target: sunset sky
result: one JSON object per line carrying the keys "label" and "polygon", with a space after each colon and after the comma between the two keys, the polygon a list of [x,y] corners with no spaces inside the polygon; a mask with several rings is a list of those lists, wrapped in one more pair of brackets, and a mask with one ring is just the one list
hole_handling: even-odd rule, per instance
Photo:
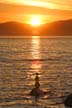
{"label": "sunset sky", "polygon": [[30,20],[31,16],[35,15],[36,16],[40,16],[42,18],[43,22],[49,22],[58,20],[71,19],[72,19],[72,0],[0,0],[0,22],[12,21],[27,22]]}

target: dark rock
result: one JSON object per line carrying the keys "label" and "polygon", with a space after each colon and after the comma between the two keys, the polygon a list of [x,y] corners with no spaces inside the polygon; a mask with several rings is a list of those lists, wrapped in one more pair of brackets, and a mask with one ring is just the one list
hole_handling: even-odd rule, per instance
{"label": "dark rock", "polygon": [[72,108],[72,94],[69,94],[66,98],[64,102],[64,105],[68,107],[71,107]]}
{"label": "dark rock", "polygon": [[39,89],[33,88],[30,93],[29,95],[33,96],[37,96],[38,97],[46,94],[48,93],[44,91],[38,88]]}

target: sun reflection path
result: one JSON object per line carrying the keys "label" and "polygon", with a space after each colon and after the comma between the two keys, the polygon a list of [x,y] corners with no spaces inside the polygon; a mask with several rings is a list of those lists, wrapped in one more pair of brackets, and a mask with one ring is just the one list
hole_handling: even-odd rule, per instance
{"label": "sun reflection path", "polygon": [[41,58],[40,55],[40,38],[37,36],[33,36],[32,39],[32,58],[35,59],[40,59]]}
{"label": "sun reflection path", "polygon": [[40,59],[41,59],[40,46],[40,40],[39,36],[32,36],[32,59],[33,59],[31,67],[35,72],[39,72],[41,68],[41,63]]}

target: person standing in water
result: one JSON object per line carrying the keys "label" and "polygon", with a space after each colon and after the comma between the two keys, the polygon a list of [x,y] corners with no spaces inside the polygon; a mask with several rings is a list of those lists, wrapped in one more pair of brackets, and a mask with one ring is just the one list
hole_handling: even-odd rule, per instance
{"label": "person standing in water", "polygon": [[37,90],[40,86],[38,73],[36,73],[35,80],[35,87]]}
{"label": "person standing in water", "polygon": [[37,100],[39,96],[47,94],[48,93],[40,89],[40,86],[38,73],[36,73],[35,78],[35,87],[31,90],[29,94],[32,96],[36,96],[35,97]]}

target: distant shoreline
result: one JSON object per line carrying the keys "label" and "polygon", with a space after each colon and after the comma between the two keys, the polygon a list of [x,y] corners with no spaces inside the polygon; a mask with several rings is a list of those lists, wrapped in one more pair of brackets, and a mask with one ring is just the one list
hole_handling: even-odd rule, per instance
{"label": "distant shoreline", "polygon": [[[6,38],[12,39],[10,38],[15,39],[19,39],[17,38],[21,39],[19,38],[23,39],[21,38],[26,38],[30,39],[34,37],[32,36],[0,36],[0,39],[6,39],[4,38],[8,39]],[[72,38],[72,36],[39,36],[39,38],[50,38],[48,39],[52,38],[56,39],[55,38],[57,39],[58,37],[59,39],[62,38],[66,38],[64,39],[68,38],[66,39],[70,38],[68,39]],[[37,35],[37,37],[38,37],[38,36]]]}

